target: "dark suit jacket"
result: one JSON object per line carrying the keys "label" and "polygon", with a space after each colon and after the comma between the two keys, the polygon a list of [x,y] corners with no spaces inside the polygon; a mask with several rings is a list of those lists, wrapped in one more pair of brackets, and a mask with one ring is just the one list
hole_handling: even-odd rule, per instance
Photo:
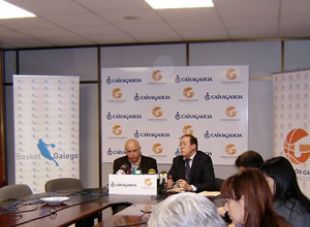
{"label": "dark suit jacket", "polygon": [[[141,158],[140,166],[139,167],[142,172],[142,174],[147,174],[149,169],[154,169],[158,174],[157,164],[156,160],[153,158],[145,156],[142,155]],[[124,163],[125,164],[131,169],[131,165],[128,159],[127,155],[122,157],[121,157],[114,160],[113,167],[113,172],[116,173]]]}
{"label": "dark suit jacket", "polygon": [[[195,186],[197,188],[197,192],[208,190],[215,190],[215,177],[213,165],[212,160],[209,155],[206,154],[201,151],[197,151],[196,155],[192,161],[191,169],[190,170],[189,179],[188,183]],[[168,175],[172,177],[173,181],[176,181],[180,179],[185,179],[185,162],[183,156],[179,156],[174,158],[173,163]]]}

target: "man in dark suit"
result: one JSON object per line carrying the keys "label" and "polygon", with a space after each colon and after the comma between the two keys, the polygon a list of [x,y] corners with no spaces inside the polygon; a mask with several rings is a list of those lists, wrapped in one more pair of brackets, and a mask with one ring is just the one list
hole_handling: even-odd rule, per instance
{"label": "man in dark suit", "polygon": [[123,174],[135,174],[140,173],[141,170],[141,174],[146,174],[151,173],[153,174],[158,173],[157,164],[156,160],[155,159],[150,157],[144,156],[141,153],[141,149],[140,145],[138,141],[134,139],[128,139],[125,143],[125,150],[127,154],[128,155],[115,159],[113,165],[113,172],[116,173],[120,170],[126,172]]}
{"label": "man in dark suit", "polygon": [[198,143],[197,138],[190,134],[186,134],[181,137],[180,142],[180,149],[181,155],[173,159],[173,163],[168,175],[167,187],[172,188],[174,183],[179,188],[181,188],[187,191],[193,191],[198,192],[208,190],[215,190],[215,177],[213,165],[212,160],[210,156],[198,150]]}

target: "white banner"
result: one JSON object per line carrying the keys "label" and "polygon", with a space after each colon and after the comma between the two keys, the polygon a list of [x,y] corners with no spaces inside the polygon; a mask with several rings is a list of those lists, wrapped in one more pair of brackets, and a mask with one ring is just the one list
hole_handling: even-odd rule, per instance
{"label": "white banner", "polygon": [[274,155],[277,156],[281,155],[286,157],[292,164],[295,170],[300,186],[305,194],[310,198],[310,172],[309,168],[310,146],[309,124],[310,112],[310,70],[302,71],[273,74],[274,109]]}
{"label": "white banner", "polygon": [[109,174],[109,194],[120,194],[127,195],[125,194],[136,195],[157,195],[157,175],[119,175]]}
{"label": "white banner", "polygon": [[32,187],[34,193],[43,192],[45,183],[48,179],[67,177],[79,178],[79,77],[74,76],[43,76],[21,75],[14,75],[14,115],[15,137],[15,182],[20,183],[27,184]]}
{"label": "white banner", "polygon": [[171,163],[173,158],[179,154],[179,137],[184,134],[194,134],[198,139],[198,148],[211,156],[215,164],[232,164],[236,156],[248,149],[248,87],[249,71],[248,66],[192,66],[188,67],[167,67],[145,68],[102,68],[102,153],[104,162],[111,162],[116,158],[125,154],[123,145],[127,138],[137,138],[141,145],[143,154],[156,158],[158,163]]}

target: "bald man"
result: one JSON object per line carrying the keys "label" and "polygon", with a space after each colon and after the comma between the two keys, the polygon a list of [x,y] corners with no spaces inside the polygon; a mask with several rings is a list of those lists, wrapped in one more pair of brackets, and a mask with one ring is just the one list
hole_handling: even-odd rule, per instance
{"label": "bald man", "polygon": [[113,172],[115,173],[122,168],[122,166],[126,165],[128,167],[128,171],[130,174],[132,169],[138,169],[140,170],[142,174],[147,174],[151,171],[155,170],[156,173],[158,173],[157,164],[156,160],[153,158],[145,156],[143,156],[141,152],[141,148],[139,142],[135,139],[128,139],[125,143],[124,147],[127,155],[116,159],[113,164]]}

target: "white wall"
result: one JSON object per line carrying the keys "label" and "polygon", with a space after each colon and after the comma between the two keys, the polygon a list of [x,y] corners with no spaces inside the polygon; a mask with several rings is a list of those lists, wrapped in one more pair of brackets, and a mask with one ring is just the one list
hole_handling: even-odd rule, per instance
{"label": "white wall", "polygon": [[[97,187],[99,183],[99,117],[98,68],[104,67],[182,66],[186,66],[186,44],[161,44],[159,45],[139,45],[102,47],[98,49],[94,47],[80,48],[64,48],[29,50],[19,50],[19,64],[16,63],[16,51],[5,51],[5,71],[6,137],[8,157],[8,167],[9,183],[14,183],[14,157],[12,87],[12,74],[16,73],[17,64],[20,74],[51,74],[55,75],[68,74],[80,75],[82,82],[80,86],[81,105],[80,124],[81,179],[86,187]],[[281,68],[281,41],[251,41],[245,42],[192,43],[188,47],[190,65],[232,65],[237,64],[250,66],[249,113],[249,148],[260,152],[264,158],[269,158],[272,154],[272,95],[271,76],[272,72],[279,72]],[[310,68],[310,40],[302,41],[289,41],[285,43],[285,70],[291,70]],[[233,166],[215,165],[216,176],[224,178],[232,174],[235,170]],[[102,165],[102,184],[106,185],[108,174],[112,172],[112,166],[109,162]],[[170,165],[159,165],[159,170],[168,170]],[[99,49],[101,54],[101,62],[97,62],[97,53]]]}

